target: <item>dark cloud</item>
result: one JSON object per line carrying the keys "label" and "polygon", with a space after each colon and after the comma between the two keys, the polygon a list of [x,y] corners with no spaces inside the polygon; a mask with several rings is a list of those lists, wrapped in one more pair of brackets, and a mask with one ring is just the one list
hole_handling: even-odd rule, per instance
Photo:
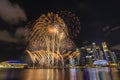
{"label": "dark cloud", "polygon": [[15,34],[12,34],[6,30],[0,31],[0,41],[6,42],[17,43],[19,43],[22,39],[23,41],[23,37],[25,33],[25,29],[21,27],[19,27],[18,29],[17,27]]}
{"label": "dark cloud", "polygon": [[25,34],[25,28],[21,27],[20,27],[16,29],[15,36],[17,38],[23,37]]}
{"label": "dark cloud", "polygon": [[12,24],[16,24],[20,22],[18,21],[26,21],[27,19],[26,15],[23,9],[17,4],[13,4],[8,0],[0,0],[0,17],[5,21]]}
{"label": "dark cloud", "polygon": [[7,42],[11,42],[15,43],[19,41],[7,31],[5,29],[4,31],[0,31],[0,41]]}

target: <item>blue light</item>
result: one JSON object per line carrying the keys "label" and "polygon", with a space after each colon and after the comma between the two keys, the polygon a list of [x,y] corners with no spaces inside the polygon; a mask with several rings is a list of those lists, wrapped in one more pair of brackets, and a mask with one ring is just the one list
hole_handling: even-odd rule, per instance
{"label": "blue light", "polygon": [[8,61],[5,61],[10,64],[15,64],[13,63],[18,64],[24,64],[26,63],[16,60],[12,60]]}
{"label": "blue light", "polygon": [[108,63],[108,61],[106,60],[96,60],[98,61],[94,61],[93,64],[98,65],[107,65]]}

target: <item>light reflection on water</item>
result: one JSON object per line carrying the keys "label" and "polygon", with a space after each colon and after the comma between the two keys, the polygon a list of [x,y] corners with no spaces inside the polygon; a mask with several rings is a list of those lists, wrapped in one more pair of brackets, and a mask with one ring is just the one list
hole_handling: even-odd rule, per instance
{"label": "light reflection on water", "polygon": [[116,69],[104,67],[105,68],[94,68],[78,69],[74,68],[70,69],[67,68],[63,69],[0,69],[0,80],[120,80],[120,71],[119,71]]}

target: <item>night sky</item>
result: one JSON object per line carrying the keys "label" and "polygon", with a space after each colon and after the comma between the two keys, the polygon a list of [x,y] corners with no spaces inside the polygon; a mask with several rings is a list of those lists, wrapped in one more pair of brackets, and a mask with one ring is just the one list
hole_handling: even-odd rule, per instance
{"label": "night sky", "polygon": [[[23,38],[24,32],[24,28],[27,24],[29,22],[33,20],[35,20],[43,14],[46,13],[50,12],[63,11],[70,11],[74,13],[79,17],[80,21],[80,25],[81,29],[79,34],[77,38],[74,40],[78,48],[79,47],[82,45],[83,41],[95,42],[99,44],[101,42],[106,41],[110,44],[115,43],[119,43],[120,25],[120,2],[113,1],[107,0],[100,0],[96,2],[97,1],[85,0],[0,0],[0,61],[14,59],[20,58],[21,55],[24,54],[25,46],[26,48],[25,43]],[[115,35],[111,37],[112,34],[114,34]]]}

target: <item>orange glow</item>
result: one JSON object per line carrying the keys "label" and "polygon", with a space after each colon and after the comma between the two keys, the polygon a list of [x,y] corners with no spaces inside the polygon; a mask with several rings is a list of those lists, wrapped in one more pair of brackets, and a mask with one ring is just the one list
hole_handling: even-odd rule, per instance
{"label": "orange glow", "polygon": [[49,33],[58,33],[58,29],[55,27],[53,27],[49,26],[47,30]]}

